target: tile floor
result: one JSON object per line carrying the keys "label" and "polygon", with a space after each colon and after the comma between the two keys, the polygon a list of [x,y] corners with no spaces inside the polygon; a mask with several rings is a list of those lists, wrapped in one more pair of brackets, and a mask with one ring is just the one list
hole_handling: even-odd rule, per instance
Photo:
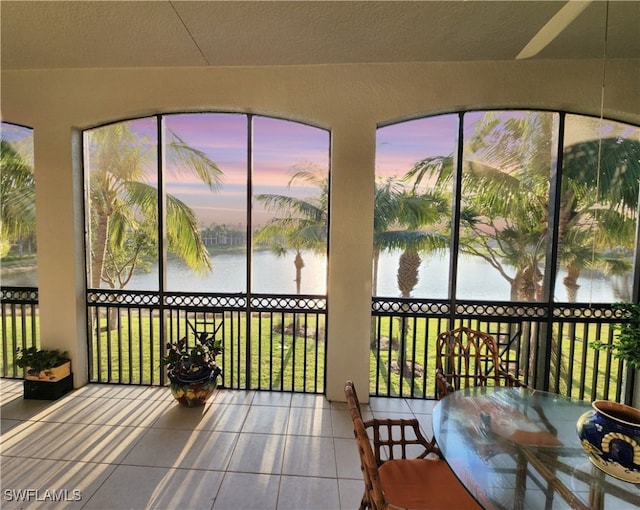
{"label": "tile floor", "polygon": [[[88,385],[55,401],[23,400],[22,381],[0,379],[1,430],[0,443],[0,506],[3,510],[23,508],[120,509],[178,509],[241,510],[258,509],[333,510],[358,508],[363,486],[350,416],[345,403],[329,402],[322,396],[285,393],[227,390],[221,389],[205,407],[189,409],[177,405],[166,388]],[[435,401],[372,398],[370,404],[363,407],[363,415],[418,418],[425,433],[431,435],[431,413]]]}

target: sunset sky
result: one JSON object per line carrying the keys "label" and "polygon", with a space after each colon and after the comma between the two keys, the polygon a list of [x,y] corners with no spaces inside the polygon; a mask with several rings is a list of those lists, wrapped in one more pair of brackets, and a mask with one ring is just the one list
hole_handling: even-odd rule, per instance
{"label": "sunset sky", "polygon": [[[167,169],[166,182],[167,192],[177,196],[195,210],[203,225],[214,223],[246,224],[248,165],[248,119],[244,114],[226,114],[204,113],[172,115],[165,116],[166,126],[191,146],[205,153],[223,172],[223,183],[218,193],[213,193],[194,176],[175,172],[170,165]],[[303,124],[278,119],[255,116],[253,120],[252,150],[253,164],[252,184],[254,193],[285,194],[306,198],[318,190],[296,186],[287,191],[287,184],[298,167],[309,167],[327,174],[329,163],[329,132]],[[135,131],[142,135],[155,139],[155,120],[144,119],[135,122]],[[254,203],[254,223],[259,224],[268,216]]]}
{"label": "sunset sky", "polygon": [[[203,226],[214,223],[245,224],[247,203],[249,117],[245,114],[223,113],[189,113],[164,115],[166,126],[191,146],[201,151],[217,164],[223,173],[223,182],[219,192],[212,192],[193,175],[176,171],[170,163],[165,178],[167,192],[179,198],[195,210]],[[326,130],[295,122],[270,117],[254,116],[252,142],[253,172],[251,177],[254,193],[284,194],[307,198],[317,194],[317,188],[305,187],[302,181],[287,190],[287,185],[296,169],[310,168],[327,175],[329,168],[330,133]],[[435,156],[447,156],[455,152],[458,133],[458,113],[452,113],[417,119],[381,127],[377,130],[375,174],[377,178],[403,175],[417,162],[426,157]],[[566,143],[597,137],[598,119],[567,115]],[[131,130],[149,141],[153,161],[157,136],[156,117],[127,121]],[[2,137],[12,141],[31,137],[31,130],[3,123]],[[467,112],[464,117],[466,136],[473,132],[473,125],[483,117],[485,112]],[[270,216],[255,200],[253,223],[258,226]],[[606,136],[615,135],[618,130],[615,122],[606,121],[599,129]],[[149,167],[149,182],[155,183],[155,160]],[[504,116],[523,115],[522,111],[501,112]]]}
{"label": "sunset sky", "polygon": [[[189,204],[197,213],[204,226],[213,223],[244,223],[246,215],[247,149],[248,126],[246,116],[237,114],[187,114],[166,116],[166,125],[192,146],[206,153],[224,171],[224,183],[219,193],[212,194],[195,178],[168,174],[167,179],[167,190]],[[328,131],[286,120],[255,116],[253,120],[253,137],[252,141],[253,167],[252,182],[254,194],[264,193],[293,195],[300,198],[307,198],[316,194],[318,189],[305,187],[303,182],[289,190],[286,185],[297,168],[310,168],[327,173],[329,166],[330,135]],[[380,128],[377,135],[376,176],[382,177],[405,174],[418,160],[428,156],[448,155],[455,149],[457,130],[457,114],[415,120]],[[254,224],[261,225],[269,215],[254,201]]]}

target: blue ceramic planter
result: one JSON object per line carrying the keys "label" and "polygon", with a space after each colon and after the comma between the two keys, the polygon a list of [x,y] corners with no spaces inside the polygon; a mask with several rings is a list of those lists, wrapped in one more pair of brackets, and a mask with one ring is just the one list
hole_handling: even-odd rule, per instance
{"label": "blue ceramic planter", "polygon": [[583,447],[594,465],[606,473],[624,481],[635,483],[640,483],[640,410],[623,404],[604,400],[597,400],[592,403],[593,410],[587,411],[577,420],[577,431]]}
{"label": "blue ceramic planter", "polygon": [[199,407],[204,405],[217,387],[219,371],[215,371],[211,370],[204,374],[189,377],[179,376],[170,371],[168,373],[168,377],[170,381],[170,387],[173,397],[182,405],[188,407]]}

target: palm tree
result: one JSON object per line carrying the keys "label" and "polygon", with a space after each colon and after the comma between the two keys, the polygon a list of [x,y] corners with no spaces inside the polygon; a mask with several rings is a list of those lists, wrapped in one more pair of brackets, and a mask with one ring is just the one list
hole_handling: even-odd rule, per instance
{"label": "palm tree", "polygon": [[[540,298],[541,287],[538,267],[545,252],[543,243],[546,238],[545,222],[548,200],[547,196],[551,150],[551,125],[544,116],[532,115],[502,121],[492,113],[487,113],[466,145],[463,166],[463,204],[465,208],[460,235],[460,249],[465,253],[482,258],[493,267],[511,284],[511,300],[536,300]],[[453,156],[441,158],[429,158],[416,164],[409,174],[419,183],[426,175],[436,175],[438,189],[451,189],[453,176]],[[514,267],[514,273],[510,273],[506,266]]]}
{"label": "palm tree", "polygon": [[449,244],[449,236],[441,233],[423,230],[423,226],[435,224],[447,213],[447,207],[446,202],[438,192],[418,192],[414,190],[408,190],[403,186],[403,181],[397,178],[390,178],[376,183],[374,202],[373,275],[372,289],[373,295],[377,295],[378,269],[381,252],[399,249],[409,249],[414,251],[446,249]]}
{"label": "palm tree", "polygon": [[35,184],[32,166],[26,160],[13,146],[10,142],[1,139],[0,144],[0,187],[1,206],[0,221],[0,257],[6,256],[10,249],[12,244],[35,233]]}
{"label": "palm tree", "polygon": [[295,172],[287,184],[288,190],[297,181],[302,181],[318,188],[319,192],[316,196],[304,199],[278,194],[258,194],[255,198],[269,210],[277,214],[256,232],[255,241],[268,243],[271,249],[276,255],[283,256],[287,254],[289,249],[293,249],[295,253],[294,263],[295,271],[296,293],[300,294],[301,290],[302,270],[304,266],[303,251],[308,250],[318,253],[325,253],[327,244],[328,220],[328,178],[318,169],[309,166]]}
{"label": "palm tree", "polygon": [[[149,158],[146,142],[133,132],[125,122],[88,132],[87,140],[90,172],[89,188],[91,223],[91,286],[98,289],[103,281],[111,286],[122,288],[129,280],[134,268],[150,255],[157,244],[158,202],[161,198],[155,185],[146,181],[145,166]],[[182,258],[188,266],[197,271],[209,271],[211,267],[208,253],[201,239],[198,221],[193,211],[185,204],[172,195],[166,194],[166,231],[168,250]],[[194,175],[214,192],[220,186],[222,171],[206,154],[190,146],[175,133],[169,130],[166,154],[166,158],[176,172]]]}
{"label": "palm tree", "polygon": [[[419,191],[417,187],[407,189],[403,180],[393,177],[376,183],[374,202],[374,233],[372,289],[373,295],[377,295],[377,288],[379,261],[382,251],[402,249],[397,275],[398,286],[402,297],[409,297],[418,280],[418,271],[421,260],[418,251],[433,251],[447,248],[449,244],[449,236],[439,232],[425,230],[424,226],[437,224],[447,212],[447,203],[440,194],[432,191]],[[400,333],[398,369],[401,378],[407,373],[414,373],[407,361],[409,326],[405,318],[400,318]],[[371,346],[375,348],[375,319],[372,317],[371,338]],[[391,345],[394,340],[389,338]]]}

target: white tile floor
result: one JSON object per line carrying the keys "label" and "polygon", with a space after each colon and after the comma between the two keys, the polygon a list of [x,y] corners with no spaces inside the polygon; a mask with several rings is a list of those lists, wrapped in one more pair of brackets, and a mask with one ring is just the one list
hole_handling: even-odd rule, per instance
{"label": "white tile floor", "polygon": [[[56,401],[23,400],[22,381],[0,379],[0,414],[2,426],[0,440],[0,506],[3,510],[23,508],[122,509],[191,509],[228,510],[268,509],[323,510],[354,509],[358,507],[363,487],[350,416],[345,403],[331,403],[321,396],[286,393],[222,390],[204,407],[189,409],[177,405],[166,388],[88,385]],[[433,401],[374,398],[363,410],[366,415],[390,417],[415,416],[430,437]]]}

